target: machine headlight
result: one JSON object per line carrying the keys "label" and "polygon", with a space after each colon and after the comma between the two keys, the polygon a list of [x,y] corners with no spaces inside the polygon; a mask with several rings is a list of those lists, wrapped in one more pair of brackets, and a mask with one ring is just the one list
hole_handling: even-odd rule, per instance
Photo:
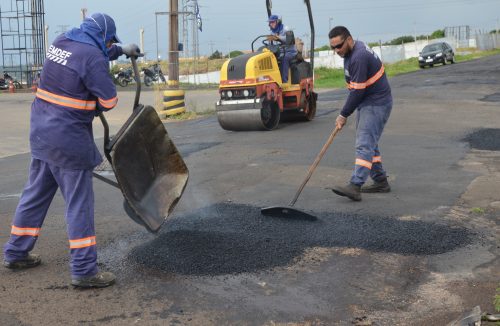
{"label": "machine headlight", "polygon": [[244,90],[243,93],[244,96],[247,97],[248,97],[250,93],[249,92],[248,90]]}
{"label": "machine headlight", "polygon": [[227,97],[231,98],[233,95],[232,91],[227,91],[226,93]]}
{"label": "machine headlight", "polygon": [[421,56],[419,56],[418,59],[419,60],[421,61],[425,59]]}
{"label": "machine headlight", "polygon": [[440,57],[444,54],[443,53],[440,53],[436,54],[436,57]]}

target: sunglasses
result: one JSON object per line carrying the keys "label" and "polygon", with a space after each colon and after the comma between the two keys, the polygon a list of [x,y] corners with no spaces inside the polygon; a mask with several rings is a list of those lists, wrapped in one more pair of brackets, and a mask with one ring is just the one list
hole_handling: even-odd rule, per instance
{"label": "sunglasses", "polygon": [[332,50],[334,50],[342,48],[346,40],[345,38],[342,42],[334,46],[330,45],[332,46],[330,46]]}

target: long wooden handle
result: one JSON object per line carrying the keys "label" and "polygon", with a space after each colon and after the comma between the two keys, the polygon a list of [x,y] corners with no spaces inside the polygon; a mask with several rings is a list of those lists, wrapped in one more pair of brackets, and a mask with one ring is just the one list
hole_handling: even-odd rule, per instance
{"label": "long wooden handle", "polygon": [[328,139],[315,159],[311,166],[310,166],[306,177],[300,186],[294,197],[288,206],[292,207],[294,205],[305,186],[311,177],[317,166],[326,152],[328,148],[337,134],[337,133],[341,130],[336,127],[335,128],[330,135]]}

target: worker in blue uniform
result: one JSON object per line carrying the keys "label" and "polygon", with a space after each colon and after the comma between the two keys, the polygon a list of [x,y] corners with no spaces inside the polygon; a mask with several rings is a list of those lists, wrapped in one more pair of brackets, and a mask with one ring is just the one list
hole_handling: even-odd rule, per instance
{"label": "worker in blue uniform", "polygon": [[[336,26],[329,32],[330,46],[338,55],[344,59],[344,69],[345,77],[349,90],[349,95],[340,113],[336,119],[336,127],[340,130],[346,123],[349,116],[357,109],[356,126],[356,156],[354,168],[350,181],[347,185],[337,185],[331,188],[336,194],[347,197],[355,201],[361,201],[361,192],[366,193],[380,192],[385,193],[390,191],[390,186],[387,180],[387,175],[382,165],[382,159],[378,144],[383,131],[391,112],[393,103],[390,86],[381,61],[371,48],[360,41],[355,41],[346,27],[342,26]],[[369,176],[373,181],[373,185],[363,186]]]}
{"label": "worker in blue uniform", "polygon": [[75,28],[57,37],[48,49],[35,98],[31,106],[30,141],[32,159],[27,183],[23,191],[13,219],[10,238],[4,247],[4,266],[13,269],[20,269],[38,266],[41,262],[40,256],[30,253],[40,234],[43,222],[57,189],[60,189],[66,205],[65,215],[70,249],[71,284],[78,287],[105,287],[114,283],[115,277],[112,273],[99,271],[97,265],[96,237],[94,227],[94,197],[92,185],[92,169],[103,160],[94,142],[92,123],[95,116],[116,106],[118,100],[115,86],[109,72],[109,61],[114,60],[123,54],[130,56],[138,56],[141,52],[136,44],[119,45],[120,41],[117,36],[115,22],[110,16],[98,12],[86,18],[79,28]]}
{"label": "worker in blue uniform", "polygon": [[[288,82],[289,69],[290,65],[290,61],[296,57],[298,53],[294,40],[287,40],[287,33],[291,31],[287,26],[283,25],[282,21],[279,15],[274,14],[268,17],[268,21],[269,27],[272,33],[272,34],[268,36],[268,41],[279,41],[283,46],[283,50],[280,68],[280,71],[283,83]],[[289,35],[294,35],[290,33]]]}

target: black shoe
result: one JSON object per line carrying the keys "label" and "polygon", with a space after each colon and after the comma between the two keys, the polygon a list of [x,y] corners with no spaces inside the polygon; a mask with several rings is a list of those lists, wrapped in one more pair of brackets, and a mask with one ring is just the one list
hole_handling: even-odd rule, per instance
{"label": "black shoe", "polygon": [[26,257],[20,260],[15,261],[11,262],[8,262],[4,260],[3,265],[7,268],[16,270],[21,269],[25,269],[35,267],[41,264],[41,259],[39,255],[33,254],[28,254]]}
{"label": "black shoe", "polygon": [[89,277],[76,278],[72,279],[71,283],[74,287],[89,288],[95,287],[100,288],[106,287],[111,285],[115,283],[115,275],[110,272],[98,272],[96,275]]}
{"label": "black shoe", "polygon": [[387,193],[391,191],[391,188],[386,178],[384,181],[376,182],[375,180],[373,184],[367,186],[363,186],[361,189],[362,194],[363,193]]}
{"label": "black shoe", "polygon": [[334,186],[330,189],[338,195],[347,197],[354,201],[361,201],[361,199],[360,186],[350,183],[345,186]]}

